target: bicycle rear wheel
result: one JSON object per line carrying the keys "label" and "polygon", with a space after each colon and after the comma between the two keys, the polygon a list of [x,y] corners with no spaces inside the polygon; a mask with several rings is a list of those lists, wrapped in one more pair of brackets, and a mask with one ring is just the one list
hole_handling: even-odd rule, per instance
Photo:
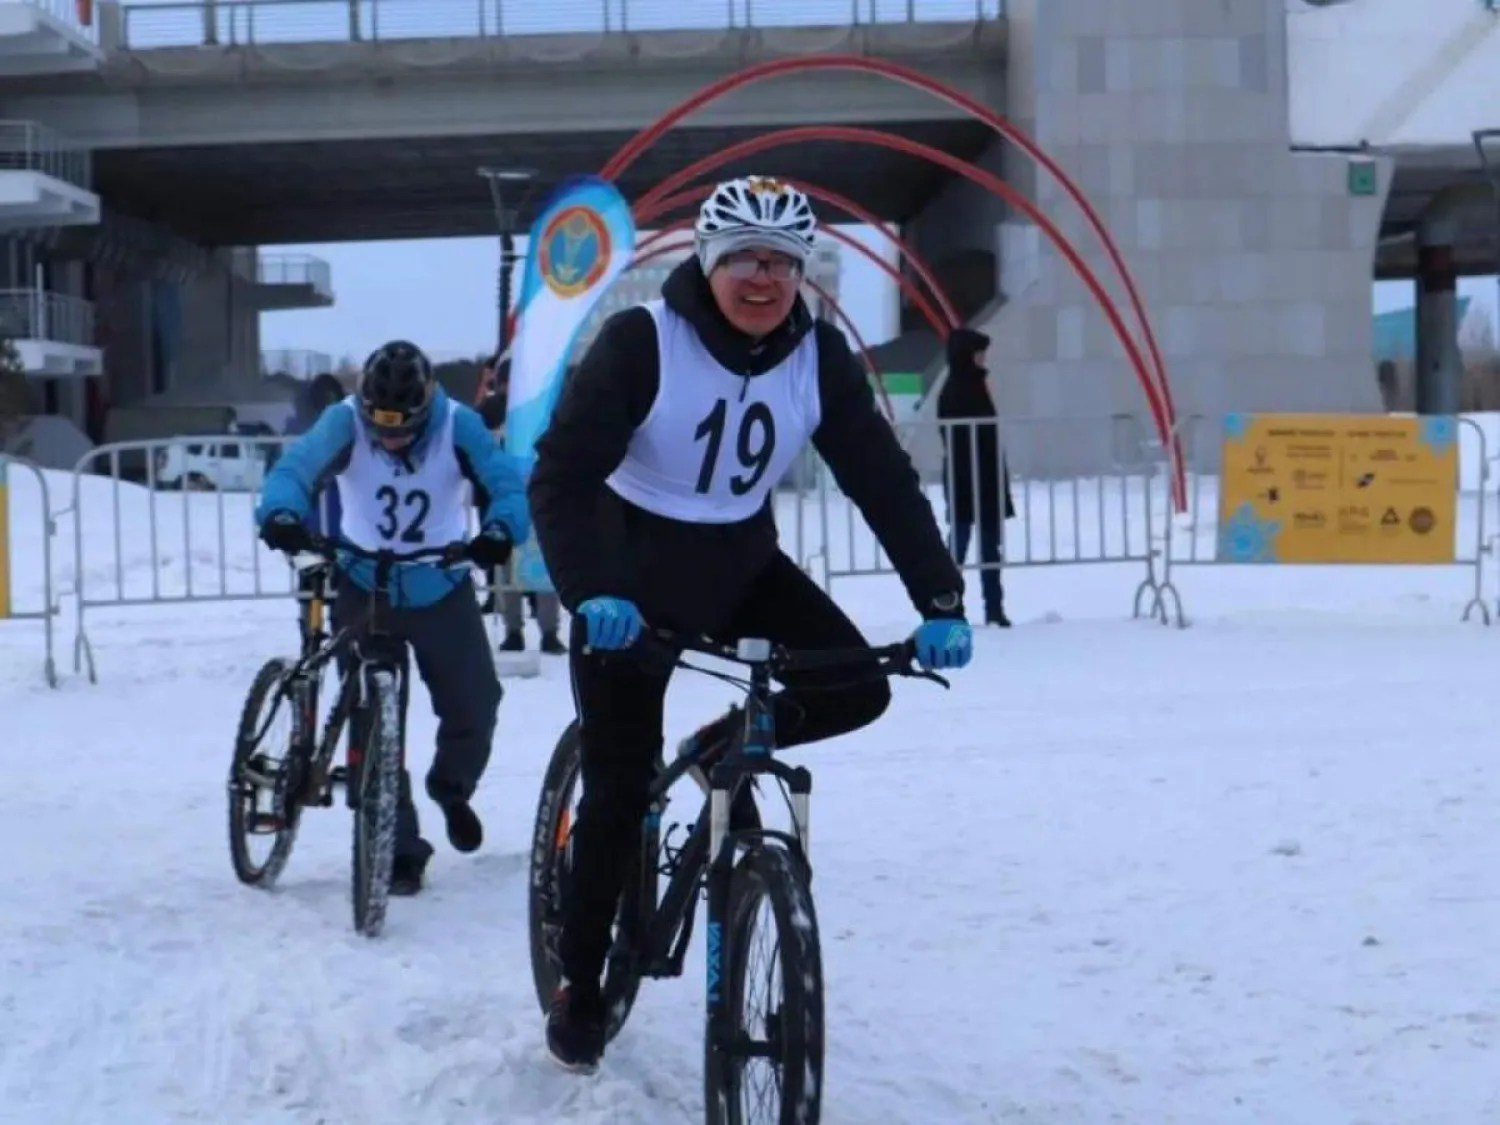
{"label": "bicycle rear wheel", "polygon": [[386,915],[395,849],[401,755],[399,690],[392,671],[381,669],[370,673],[369,689],[362,722],[355,725],[350,737],[363,737],[364,743],[357,768],[348,783],[357,786],[358,798],[354,809],[352,873],[352,900],[355,931],[372,938],[382,933]]}
{"label": "bicycle rear wheel", "polygon": [[[296,701],[281,694],[282,682],[293,664],[285,658],[273,658],[263,665],[252,682],[241,712],[228,781],[228,834],[232,864],[238,880],[247,885],[269,890],[275,885],[294,847],[301,814],[300,794],[301,760],[296,745]],[[270,837],[265,859],[258,861],[252,854],[252,840]]]}
{"label": "bicycle rear wheel", "polygon": [[733,1030],[731,1042],[720,1052],[711,1041],[706,1044],[705,1095],[708,1125],[816,1125],[820,1118],[824,1055],[823,982],[819,935],[805,864],[778,840],[767,838],[753,843],[732,871],[726,923],[727,998]]}
{"label": "bicycle rear wheel", "polygon": [[[581,748],[576,719],[561,734],[544,777],[533,833],[528,890],[528,906],[531,960],[536,996],[543,1013],[550,1006],[562,978],[558,947],[567,900],[568,879],[572,860],[572,831],[581,773]],[[615,925],[615,944],[606,963],[603,991],[608,1008],[607,1037],[612,1040],[625,1024],[639,991],[641,976],[633,952],[645,918],[655,909],[658,883],[656,861],[659,848],[658,830],[647,825],[636,860],[629,865]],[[643,860],[650,865],[642,871]]]}

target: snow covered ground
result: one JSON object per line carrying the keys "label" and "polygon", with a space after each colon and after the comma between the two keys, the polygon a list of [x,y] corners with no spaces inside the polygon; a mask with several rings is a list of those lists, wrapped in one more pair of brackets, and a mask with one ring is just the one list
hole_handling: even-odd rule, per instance
{"label": "snow covered ground", "polygon": [[[897,684],[894,707],[874,729],[796,755],[817,771],[813,831],[829,997],[828,1125],[1168,1125],[1464,1125],[1500,1119],[1493,1055],[1500,1043],[1496,716],[1496,632],[1456,621],[1469,584],[1458,570],[1180,570],[1176,576],[1195,624],[1185,631],[1125,619],[1140,565],[1020,570],[1007,579],[1016,630],[981,634],[976,662],[947,693],[923,683]],[[241,697],[258,663],[295,643],[291,605],[269,600],[90,611],[100,683],[67,674],[55,692],[40,679],[38,625],[0,622],[0,852],[12,860],[0,885],[0,1121],[37,1125],[314,1125],[680,1125],[701,1120],[701,959],[682,981],[651,983],[598,1078],[569,1077],[545,1062],[527,965],[524,892],[526,841],[541,770],[571,705],[562,665],[507,688],[492,767],[478,798],[489,839],[474,858],[439,847],[426,896],[394,904],[385,938],[371,943],[351,934],[347,896],[347,812],[312,812],[278,891],[268,896],[235,883],[225,847],[223,781]],[[215,497],[190,497],[205,538],[158,551],[159,589],[217,580]],[[876,640],[901,636],[912,618],[893,578],[840,579],[835,590]],[[83,570],[87,590],[115,581],[113,507],[91,482]],[[128,588],[151,589],[145,495],[131,493],[120,535]],[[683,673],[668,702],[673,736],[720,708],[730,689]],[[241,509],[228,502],[229,581],[282,580],[272,561],[253,563]],[[24,486],[15,484],[19,601],[40,597]],[[420,690],[413,704],[413,761],[425,766],[434,725]],[[80,574],[64,520],[58,584],[70,590]],[[166,520],[181,528],[183,498],[165,497]]]}

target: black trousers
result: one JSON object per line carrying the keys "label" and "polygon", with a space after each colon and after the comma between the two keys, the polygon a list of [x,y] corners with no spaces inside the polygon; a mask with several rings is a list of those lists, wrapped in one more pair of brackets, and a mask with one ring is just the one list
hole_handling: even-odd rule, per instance
{"label": "black trousers", "polygon": [[[496,673],[483,620],[472,583],[466,579],[440,601],[427,606],[392,609],[384,619],[391,632],[404,641],[429,692],[438,721],[435,755],[426,779],[427,793],[437,802],[470,800],[488,764],[502,690]],[[412,797],[409,773],[403,769],[400,780],[396,854],[426,859],[434,849],[420,834],[420,823]],[[334,626],[365,618],[372,595],[346,580],[339,580],[332,616]],[[401,708],[404,746],[408,679],[403,674]],[[347,649],[339,658],[341,674],[349,667]],[[363,732],[351,730],[350,739],[364,739]]]}
{"label": "black trousers", "polygon": [[[574,983],[598,980],[611,942],[611,929],[628,862],[637,847],[655,765],[663,746],[664,699],[671,671],[624,654],[584,655],[582,619],[573,618],[570,661],[582,750],[582,795],[574,832],[570,890],[560,952],[565,977]],[[730,642],[745,636],[761,636],[791,648],[858,648],[868,642],[832,599],[785,555],[778,555],[756,580],[719,641]],[[826,670],[786,676],[773,704],[778,747],[789,747],[833,737],[870,724],[886,710],[892,694],[883,678],[850,684],[848,671]]]}

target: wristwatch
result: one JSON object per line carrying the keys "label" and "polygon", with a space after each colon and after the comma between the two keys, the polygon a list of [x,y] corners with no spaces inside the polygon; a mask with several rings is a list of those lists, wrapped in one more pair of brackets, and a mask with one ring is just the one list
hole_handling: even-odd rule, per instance
{"label": "wristwatch", "polygon": [[958,593],[944,593],[933,598],[931,604],[933,609],[946,614],[956,613],[962,609],[962,595]]}

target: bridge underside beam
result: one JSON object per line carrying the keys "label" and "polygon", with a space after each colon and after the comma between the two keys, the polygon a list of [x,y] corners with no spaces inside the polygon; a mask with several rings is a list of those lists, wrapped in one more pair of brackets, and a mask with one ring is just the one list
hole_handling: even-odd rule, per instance
{"label": "bridge underside beam", "polygon": [[[520,218],[528,225],[552,186],[568,175],[597,170],[630,134],[559,135],[554,133],[523,137],[447,138],[249,146],[223,146],[104,152],[95,157],[100,192],[113,204],[143,217],[162,219],[193,240],[209,245],[264,245],[380,239],[491,235],[495,230],[494,210],[485,183],[474,173],[481,164],[514,164],[539,169],[539,180]],[[950,177],[941,170],[888,150],[832,143],[789,147],[725,169],[727,174],[767,171],[814,181],[846,194],[888,220],[899,221],[916,213]],[[680,129],[661,139],[633,168],[621,185],[631,199],[689,163],[763,129]],[[973,160],[982,153],[991,137],[986,127],[966,120],[874,125]]]}

